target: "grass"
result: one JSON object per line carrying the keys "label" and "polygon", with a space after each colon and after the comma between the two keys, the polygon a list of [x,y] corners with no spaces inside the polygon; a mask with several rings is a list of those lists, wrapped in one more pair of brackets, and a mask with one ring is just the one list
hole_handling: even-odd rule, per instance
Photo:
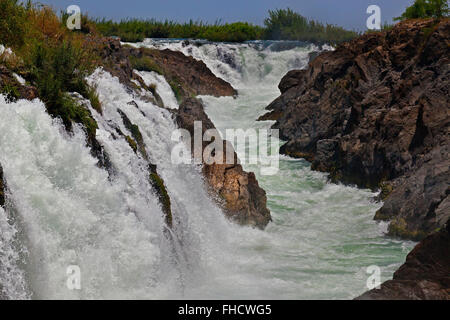
{"label": "grass", "polygon": [[2,94],[6,97],[6,101],[11,102],[13,102],[17,100],[20,96],[18,89],[18,88],[13,85],[7,84],[6,84],[0,89],[0,93]]}
{"label": "grass", "polygon": [[147,56],[143,56],[139,58],[133,56],[128,57],[133,68],[139,71],[146,71],[151,72],[151,71],[155,72],[159,74],[163,74],[162,70],[161,69],[151,58]]}

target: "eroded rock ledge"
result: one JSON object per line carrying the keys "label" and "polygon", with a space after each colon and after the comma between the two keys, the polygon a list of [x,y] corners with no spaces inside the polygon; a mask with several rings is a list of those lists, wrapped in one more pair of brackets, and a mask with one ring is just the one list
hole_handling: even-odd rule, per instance
{"label": "eroded rock ledge", "polygon": [[450,112],[449,78],[450,74],[450,24],[448,18],[440,21],[429,19],[405,21],[395,26],[391,31],[368,34],[338,47],[335,51],[322,53],[311,62],[308,69],[289,72],[280,83],[281,96],[268,106],[269,113],[262,118],[278,120],[273,127],[280,129],[280,137],[288,141],[281,149],[282,153],[296,157],[303,157],[312,162],[312,169],[329,172],[332,180],[375,189],[381,188],[384,205],[376,214],[375,219],[391,221],[388,233],[394,236],[418,240],[443,227],[449,218],[450,144],[449,134]]}

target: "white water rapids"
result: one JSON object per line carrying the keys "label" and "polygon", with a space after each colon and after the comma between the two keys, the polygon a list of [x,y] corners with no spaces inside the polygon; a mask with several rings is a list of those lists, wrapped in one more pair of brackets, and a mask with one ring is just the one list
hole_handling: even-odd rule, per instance
{"label": "white water rapids", "polygon": [[[311,171],[308,162],[282,157],[278,175],[260,176],[256,166],[244,166],[256,173],[260,184],[266,191],[273,220],[264,231],[238,226],[228,222],[204,189],[200,169],[192,165],[172,165],[169,154],[175,143],[169,140],[176,127],[170,112],[129,94],[116,78],[99,69],[87,80],[96,85],[104,111],[102,116],[90,108],[99,126],[97,138],[109,156],[114,169],[112,175],[99,168],[85,143],[85,134],[77,127],[73,135],[68,135],[59,121],[50,118],[40,100],[9,103],[0,95],[0,157],[8,187],[8,203],[4,211],[0,207],[0,297],[12,299],[200,299],[350,299],[366,291],[366,267],[377,264],[382,270],[382,281],[390,279],[413,244],[384,237],[385,226],[371,220],[379,205],[370,199],[375,195],[369,191],[327,183],[325,174]],[[178,50],[204,61],[216,75],[230,82],[239,92],[238,99],[202,97],[208,114],[219,129],[234,128],[267,128],[272,123],[255,121],[264,111],[264,107],[279,94],[277,84],[288,70],[307,66],[309,52],[317,49],[311,46],[274,43],[185,45],[182,41],[148,41],[138,45]],[[168,240],[162,211],[148,183],[146,161],[134,153],[126,140],[117,136],[117,128],[129,136],[118,109],[140,128],[150,160],[157,165],[171,198],[173,215],[178,222],[172,233],[173,242]],[[177,108],[177,102],[166,81],[155,73],[140,73],[147,83],[153,83],[166,106]],[[69,290],[67,268],[74,265],[79,266],[81,274],[81,290]],[[127,103],[136,101],[138,107]]]}

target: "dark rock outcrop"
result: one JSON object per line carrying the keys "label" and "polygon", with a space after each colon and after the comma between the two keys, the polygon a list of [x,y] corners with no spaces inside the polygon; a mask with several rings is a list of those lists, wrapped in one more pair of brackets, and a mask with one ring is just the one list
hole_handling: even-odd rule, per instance
{"label": "dark rock outcrop", "polygon": [[6,198],[5,194],[5,190],[6,188],[4,180],[3,169],[0,163],[0,207],[4,207]]}
{"label": "dark rock outcrop", "polygon": [[398,24],[390,31],[367,34],[337,47],[335,51],[322,53],[311,62],[308,69],[289,72],[280,83],[281,96],[268,106],[269,113],[261,118],[278,120],[273,127],[280,129],[280,137],[288,142],[280,149],[282,153],[296,157],[302,157],[312,162],[312,169],[329,172],[332,180],[375,189],[381,188],[384,205],[376,214],[375,219],[390,220],[389,233],[394,236],[418,240],[444,226],[450,217],[449,203],[450,159],[450,141],[449,137],[450,109],[449,81],[450,73],[450,23],[448,19],[436,20],[428,19],[406,21]]}
{"label": "dark rock outcrop", "polygon": [[450,300],[450,223],[446,228],[429,236],[420,242],[408,255],[404,264],[394,273],[393,280],[386,281],[382,284],[380,289],[374,289],[365,293],[356,299],[363,300],[435,300]]}
{"label": "dark rock outcrop", "polygon": [[[225,160],[222,164],[207,164],[203,162],[202,170],[211,193],[221,206],[228,217],[239,224],[254,226],[260,228],[264,228],[271,220],[270,212],[265,205],[267,200],[265,191],[259,186],[254,174],[246,172],[238,162],[237,156],[233,148],[234,158],[233,164],[226,164]],[[176,120],[179,126],[189,131],[192,137],[194,137],[194,121],[201,121],[202,125],[202,135],[206,130],[215,128],[212,122],[204,111],[203,105],[198,99],[192,98],[187,98],[180,106],[178,110],[174,111],[176,115]],[[234,147],[226,141],[221,141],[225,149]],[[210,142],[203,142],[201,153],[203,154],[204,149]],[[193,154],[195,153],[193,138],[191,140],[192,145],[191,149]]]}

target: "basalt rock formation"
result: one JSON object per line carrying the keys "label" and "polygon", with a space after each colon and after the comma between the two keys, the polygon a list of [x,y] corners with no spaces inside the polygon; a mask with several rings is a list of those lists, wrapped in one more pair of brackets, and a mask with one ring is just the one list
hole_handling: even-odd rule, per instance
{"label": "basalt rock formation", "polygon": [[[194,133],[194,121],[202,121],[203,132],[215,128],[213,124],[206,114],[202,102],[194,97],[198,95],[227,96],[233,96],[238,93],[230,84],[214,75],[203,62],[187,56],[180,52],[142,48],[138,49],[120,45],[120,40],[109,38],[103,38],[99,49],[104,61],[103,65],[106,70],[118,78],[128,88],[138,93],[143,89],[149,91],[153,94],[153,102],[164,108],[162,101],[158,103],[158,98],[154,89],[146,86],[144,82],[133,70],[133,65],[144,66],[143,71],[154,71],[163,75],[171,86],[180,103],[179,110],[171,110],[175,117],[177,123],[180,127]],[[235,160],[233,164],[207,164],[203,162],[202,170],[206,183],[211,195],[223,209],[227,217],[240,224],[264,228],[271,220],[270,212],[266,206],[267,199],[265,191],[259,186],[254,173],[244,171],[238,160],[236,154],[233,150]],[[161,202],[170,212],[170,201],[164,188],[159,194]],[[151,184],[156,187],[164,185],[163,180],[153,179]],[[135,137],[129,142],[132,147],[135,143],[137,149],[141,149]],[[222,141],[227,148],[234,148],[228,142]],[[156,166],[155,171],[150,177],[157,177]],[[172,222],[172,216],[166,213],[166,217],[170,217],[168,221]],[[207,143],[203,143],[202,150],[206,147]]]}
{"label": "basalt rock formation", "polygon": [[280,149],[282,153],[296,157],[302,157],[312,162],[313,169],[330,173],[331,180],[376,189],[381,188],[380,196],[384,201],[383,207],[376,213],[375,220],[390,220],[389,235],[419,240],[443,227],[449,218],[450,144],[449,134],[450,112],[449,78],[450,74],[450,19],[407,20],[398,24],[390,31],[371,33],[339,46],[335,51],[325,52],[316,57],[306,70],[291,71],[281,81],[279,88],[282,94],[268,106],[269,113],[261,118],[277,120],[273,128],[280,129],[280,137],[288,142]]}
{"label": "basalt rock formation", "polygon": [[450,300],[450,223],[446,228],[429,236],[419,243],[408,255],[404,264],[394,273],[393,280],[386,281],[382,284],[380,289],[374,289],[365,293],[356,299],[364,300]]}

